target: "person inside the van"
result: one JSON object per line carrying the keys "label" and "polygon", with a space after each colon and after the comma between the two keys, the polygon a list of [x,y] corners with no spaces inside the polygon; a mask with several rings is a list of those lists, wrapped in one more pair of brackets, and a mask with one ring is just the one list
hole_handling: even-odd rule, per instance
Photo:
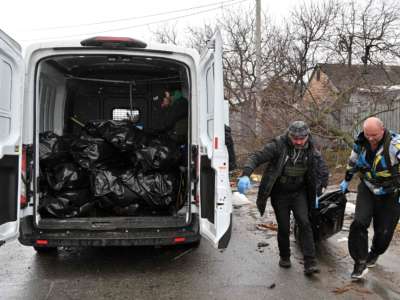
{"label": "person inside the van", "polygon": [[168,89],[164,93],[163,98],[161,102],[161,107],[163,111],[162,116],[163,122],[159,122],[163,126],[163,130],[170,132],[172,137],[180,144],[187,144],[188,118],[188,101],[182,94],[181,90],[175,90],[171,93]]}
{"label": "person inside the van", "polygon": [[279,266],[285,268],[291,268],[290,251],[290,212],[292,211],[300,230],[300,237],[304,258],[304,273],[308,276],[319,272],[315,256],[315,245],[311,223],[309,217],[309,211],[314,207],[316,198],[322,194],[322,189],[327,186],[329,173],[327,166],[321,155],[315,148],[309,128],[304,121],[296,121],[291,123],[286,133],[275,138],[270,142],[266,144],[263,150],[252,153],[248,158],[237,184],[239,193],[245,193],[250,187],[250,176],[259,165],[267,162],[261,181],[257,198],[257,207],[262,216],[265,211],[267,198],[271,196],[271,201],[275,214],[278,226],[278,243],[280,259]]}
{"label": "person inside the van", "polygon": [[[363,130],[356,139],[348,163],[345,179],[341,182],[340,187],[344,193],[348,191],[349,183],[355,173],[359,173],[361,180],[358,186],[357,196],[354,220],[351,225],[348,240],[349,252],[355,263],[351,277],[355,280],[363,278],[367,273],[369,267],[374,267],[379,256],[383,254],[388,248],[399,220],[400,212],[400,200],[399,196],[400,184],[399,170],[400,166],[400,135],[391,132],[384,128],[383,122],[379,118],[371,117],[363,123]],[[369,253],[368,251],[368,229],[373,218],[374,235]]]}

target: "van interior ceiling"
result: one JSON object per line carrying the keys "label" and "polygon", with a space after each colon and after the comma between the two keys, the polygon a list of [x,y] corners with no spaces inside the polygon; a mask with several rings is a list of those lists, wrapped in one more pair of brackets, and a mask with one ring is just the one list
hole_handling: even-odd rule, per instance
{"label": "van interior ceiling", "polygon": [[[187,220],[190,213],[190,172],[190,142],[190,90],[188,68],[183,64],[176,61],[154,57],[119,55],[61,55],[43,59],[39,64],[37,76],[37,109],[39,144],[35,147],[39,154],[35,160],[40,166],[35,170],[39,175],[39,188],[36,194],[36,205],[40,221],[81,220],[131,218],[183,217]],[[164,121],[171,108],[161,106],[166,89],[172,93],[178,91],[187,104],[184,119],[186,131],[185,140],[178,139],[174,128],[165,128]]]}

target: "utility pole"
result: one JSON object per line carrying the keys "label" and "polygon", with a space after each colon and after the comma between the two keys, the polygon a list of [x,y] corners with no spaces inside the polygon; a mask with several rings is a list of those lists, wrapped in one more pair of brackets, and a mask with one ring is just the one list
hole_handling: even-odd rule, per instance
{"label": "utility pole", "polygon": [[260,123],[259,125],[260,119],[259,112],[261,104],[260,102],[262,89],[261,82],[261,62],[262,64],[261,57],[261,0],[256,0],[256,27],[255,36],[256,58],[256,65],[255,72],[256,80],[255,85],[256,91],[254,104],[256,120],[255,119],[256,124],[255,125],[256,133],[260,133]]}

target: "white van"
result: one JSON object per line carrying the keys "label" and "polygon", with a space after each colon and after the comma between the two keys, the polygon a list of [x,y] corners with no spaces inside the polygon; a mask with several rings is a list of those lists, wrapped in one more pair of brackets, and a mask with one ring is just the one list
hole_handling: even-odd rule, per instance
{"label": "white van", "polygon": [[[231,191],[229,183],[228,154],[225,144],[224,125],[227,119],[223,91],[222,52],[222,39],[218,30],[200,57],[196,51],[164,45],[150,46],[131,38],[97,37],[81,41],[40,43],[29,47],[23,60],[20,46],[0,30],[0,182],[1,186],[0,227],[0,245],[18,235],[21,243],[42,252],[61,246],[103,246],[166,245],[182,243],[198,243],[202,235],[218,248],[227,248],[231,233],[232,209]],[[60,136],[77,133],[76,123],[92,120],[116,120],[128,112],[138,115],[141,129],[150,129],[160,123],[160,105],[162,88],[171,84],[178,86],[188,101],[187,122],[187,137],[185,157],[187,183],[182,207],[175,213],[144,213],[132,216],[104,215],[98,214],[64,218],[44,217],[38,212],[43,194],[40,184],[39,136],[45,132],[51,132]]]}

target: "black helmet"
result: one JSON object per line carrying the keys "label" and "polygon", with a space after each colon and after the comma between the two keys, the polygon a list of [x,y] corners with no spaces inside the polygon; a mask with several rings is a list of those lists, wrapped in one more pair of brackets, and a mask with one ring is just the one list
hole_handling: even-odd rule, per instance
{"label": "black helmet", "polygon": [[295,121],[291,123],[288,129],[288,133],[291,137],[298,138],[304,138],[308,136],[310,132],[310,130],[307,124],[303,121]]}

